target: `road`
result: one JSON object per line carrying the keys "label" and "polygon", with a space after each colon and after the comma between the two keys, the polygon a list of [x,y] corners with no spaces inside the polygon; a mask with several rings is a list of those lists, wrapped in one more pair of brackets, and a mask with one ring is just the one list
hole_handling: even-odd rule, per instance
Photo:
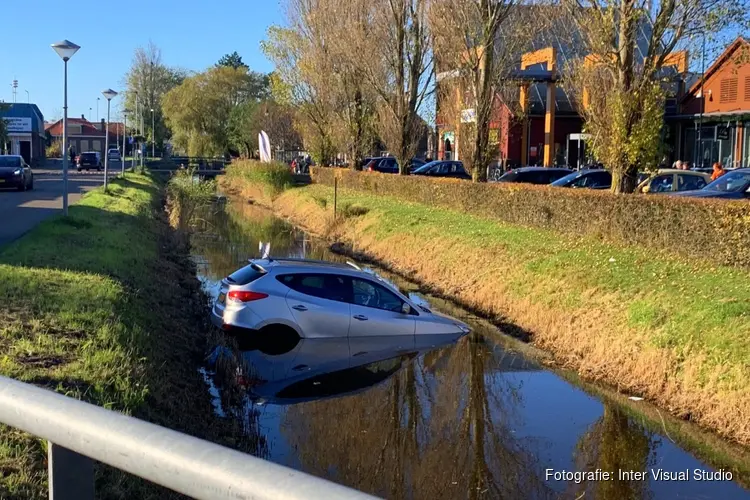
{"label": "road", "polygon": [[[18,238],[45,219],[62,212],[62,172],[58,162],[51,162],[44,168],[34,170],[34,187],[32,191],[20,192],[12,190],[0,190],[0,212],[2,219],[0,226],[0,245],[6,244]],[[69,204],[75,203],[86,192],[102,185],[104,176],[102,172],[76,172],[74,168],[69,173]],[[117,175],[120,171],[120,165],[118,161],[112,165],[111,177]]]}

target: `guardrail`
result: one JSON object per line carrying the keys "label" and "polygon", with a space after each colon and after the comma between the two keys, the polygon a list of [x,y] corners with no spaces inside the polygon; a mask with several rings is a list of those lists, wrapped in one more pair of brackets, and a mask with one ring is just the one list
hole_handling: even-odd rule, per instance
{"label": "guardrail", "polygon": [[94,500],[94,459],[193,498],[211,500],[245,499],[368,500],[376,497],[255,457],[28,384],[0,376],[0,422],[48,440],[49,499],[58,500]]}

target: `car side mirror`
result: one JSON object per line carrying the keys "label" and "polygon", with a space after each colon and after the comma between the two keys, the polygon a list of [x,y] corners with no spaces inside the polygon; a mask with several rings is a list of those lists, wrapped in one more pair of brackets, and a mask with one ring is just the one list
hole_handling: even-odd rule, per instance
{"label": "car side mirror", "polygon": [[410,305],[408,303],[404,302],[405,303],[402,303],[401,311],[402,313],[407,315],[411,313],[412,309]]}

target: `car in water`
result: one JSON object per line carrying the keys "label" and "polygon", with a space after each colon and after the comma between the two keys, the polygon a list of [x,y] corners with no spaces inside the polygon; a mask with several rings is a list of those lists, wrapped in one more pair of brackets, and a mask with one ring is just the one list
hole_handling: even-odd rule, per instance
{"label": "car in water", "polygon": [[674,194],[676,196],[696,198],[740,199],[750,199],[750,168],[738,169],[728,172],[707,185],[702,189],[694,191],[687,191]]}
{"label": "car in water", "polygon": [[234,359],[239,368],[235,373],[237,385],[246,389],[249,399],[256,405],[265,404],[285,405],[339,397],[359,393],[389,378],[417,357],[428,352],[455,344],[462,338],[461,335],[434,335],[345,338],[302,339],[284,349],[278,349],[272,344],[263,344],[236,352],[224,347],[217,348],[207,359],[209,367],[216,367],[221,358]]}
{"label": "car in water", "polygon": [[524,183],[540,185],[548,185],[555,181],[573,173],[574,171],[566,168],[548,167],[522,167],[510,171],[501,176],[497,182],[506,183]]}
{"label": "car in water", "polygon": [[77,164],[76,168],[78,172],[84,170],[89,171],[90,169],[94,169],[100,171],[102,166],[100,154],[97,152],[82,152],[77,158]]}
{"label": "car in water", "polygon": [[255,260],[223,279],[211,315],[212,323],[230,334],[263,336],[312,338],[406,336],[426,334],[452,334],[469,333],[469,327],[459,320],[433,312],[426,306],[417,304],[390,284],[373,274],[362,270],[352,265],[302,259],[280,259],[267,258]]}
{"label": "car in water", "polygon": [[700,172],[688,170],[672,169],[659,169],[644,180],[637,186],[636,192],[640,193],[653,194],[668,193],[699,190],[703,188],[710,183],[710,175]]}
{"label": "car in water", "polygon": [[559,187],[580,188],[597,189],[602,190],[611,188],[612,181],[612,177],[609,171],[601,169],[584,169],[567,175],[551,183],[552,186]]}
{"label": "car in water", "polygon": [[24,191],[33,189],[33,173],[30,167],[20,155],[0,155],[0,189],[13,188],[20,191]]}
{"label": "car in water", "polygon": [[454,178],[467,180],[471,180],[471,176],[465,169],[461,161],[451,160],[437,160],[425,164],[418,168],[414,169],[411,173],[413,175],[433,177]]}

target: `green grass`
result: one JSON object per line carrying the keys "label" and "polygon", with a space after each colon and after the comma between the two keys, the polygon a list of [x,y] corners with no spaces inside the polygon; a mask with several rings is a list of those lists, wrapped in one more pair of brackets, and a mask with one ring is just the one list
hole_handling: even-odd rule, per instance
{"label": "green grass", "polygon": [[230,165],[227,169],[226,174],[227,178],[235,178],[247,181],[252,184],[261,185],[265,190],[267,195],[272,197],[277,195],[290,188],[294,183],[292,175],[288,166],[280,162],[264,163],[257,161],[240,161]]}
{"label": "green grass", "polygon": [[[107,194],[100,189],[86,194],[78,204],[70,207],[69,219],[55,216],[0,252],[0,374],[54,389],[67,395],[198,435],[209,433],[211,409],[194,362],[203,352],[203,334],[196,331],[197,318],[203,311],[192,295],[198,284],[190,275],[192,269],[181,263],[179,250],[170,248],[170,229],[159,213],[161,209],[161,186],[149,176],[129,174],[126,180],[113,181]],[[8,427],[0,427],[0,498],[42,498],[45,490],[45,443]],[[150,485],[102,468],[96,495],[101,498],[140,498],[154,495]]]}
{"label": "green grass", "polygon": [[[562,308],[576,308],[585,305],[584,294],[592,290],[616,296],[627,312],[621,320],[630,327],[648,330],[654,346],[673,348],[685,356],[697,352],[707,356],[709,364],[750,365],[750,273],[732,268],[711,266],[709,254],[705,262],[689,261],[642,249],[620,247],[591,239],[571,238],[549,231],[513,226],[455,211],[339,189],[338,202],[341,206],[351,205],[378,212],[378,223],[370,228],[378,239],[404,233],[419,234],[427,241],[434,237],[459,238],[476,247],[498,246],[522,265],[509,284],[512,291]],[[312,185],[301,189],[321,206],[332,205],[332,189],[321,185]],[[552,290],[543,288],[544,281],[561,285]]]}

